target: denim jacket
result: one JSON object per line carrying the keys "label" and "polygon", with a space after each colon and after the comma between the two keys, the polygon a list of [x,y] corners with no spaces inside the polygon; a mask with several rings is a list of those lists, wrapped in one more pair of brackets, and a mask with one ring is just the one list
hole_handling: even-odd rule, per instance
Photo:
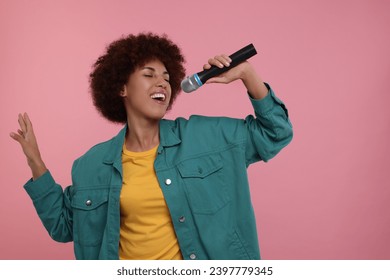
{"label": "denim jacket", "polygon": [[[292,128],[286,108],[270,88],[268,95],[260,100],[251,99],[256,117],[250,115],[243,119],[216,117],[192,116],[188,119],[160,120],[160,143],[154,165],[158,180],[168,207],[182,254],[184,259],[260,259],[255,217],[250,197],[250,192],[246,170],[249,164],[262,160],[267,161],[273,157],[292,140]],[[114,138],[93,147],[74,162],[72,169],[72,185],[64,189],[54,181],[49,171],[34,181],[29,180],[24,187],[30,196],[41,220],[51,237],[56,241],[65,242],[74,241],[75,259],[118,259],[120,212],[119,198],[122,185],[122,163],[121,156],[127,125]]]}

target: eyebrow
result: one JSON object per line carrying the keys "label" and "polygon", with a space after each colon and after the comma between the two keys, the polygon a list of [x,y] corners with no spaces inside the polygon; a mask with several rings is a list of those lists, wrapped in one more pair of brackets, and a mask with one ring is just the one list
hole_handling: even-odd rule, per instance
{"label": "eyebrow", "polygon": [[[142,70],[147,69],[145,70],[150,70],[155,72],[157,70],[155,68],[147,66],[146,66],[142,68]],[[166,70],[162,73],[168,75],[169,75],[169,74]]]}

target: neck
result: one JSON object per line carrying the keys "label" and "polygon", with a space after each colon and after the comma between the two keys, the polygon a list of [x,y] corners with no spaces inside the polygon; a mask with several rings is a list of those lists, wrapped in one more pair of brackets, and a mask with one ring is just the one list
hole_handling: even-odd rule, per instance
{"label": "neck", "polygon": [[151,149],[157,146],[160,142],[159,135],[159,121],[145,121],[147,120],[142,121],[138,120],[136,122],[128,118],[128,130],[127,130],[125,143],[126,147],[129,151],[138,152],[146,151]]}

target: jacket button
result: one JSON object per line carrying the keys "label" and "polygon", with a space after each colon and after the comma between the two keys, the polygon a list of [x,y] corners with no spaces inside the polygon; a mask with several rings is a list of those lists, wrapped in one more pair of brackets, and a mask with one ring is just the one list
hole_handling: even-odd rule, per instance
{"label": "jacket button", "polygon": [[172,182],[171,179],[167,179],[166,178],[165,183],[167,186],[171,185]]}
{"label": "jacket button", "polygon": [[88,200],[85,202],[86,206],[91,206],[92,205],[92,201],[90,200]]}
{"label": "jacket button", "polygon": [[195,260],[196,258],[196,256],[193,252],[190,256],[190,259]]}
{"label": "jacket button", "polygon": [[185,217],[183,216],[182,215],[179,219],[180,224],[181,223],[184,223],[185,221]]}

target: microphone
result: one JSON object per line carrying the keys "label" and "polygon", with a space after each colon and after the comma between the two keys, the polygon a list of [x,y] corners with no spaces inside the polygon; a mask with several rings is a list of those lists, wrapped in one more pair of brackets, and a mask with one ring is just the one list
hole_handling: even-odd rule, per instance
{"label": "microphone", "polygon": [[189,93],[196,90],[204,84],[207,80],[211,78],[219,75],[223,73],[236,66],[242,62],[257,54],[257,52],[253,45],[254,44],[250,44],[245,47],[241,49],[229,56],[232,61],[228,67],[218,68],[220,67],[213,66],[209,69],[196,73],[188,77],[181,82],[181,87],[185,93]]}

